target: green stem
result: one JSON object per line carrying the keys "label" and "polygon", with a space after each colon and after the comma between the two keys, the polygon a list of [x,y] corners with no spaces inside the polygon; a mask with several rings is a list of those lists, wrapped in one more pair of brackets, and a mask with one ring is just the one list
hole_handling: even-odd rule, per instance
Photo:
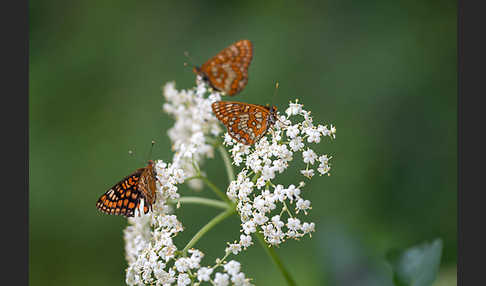
{"label": "green stem", "polygon": [[228,203],[232,203],[231,202],[227,196],[215,185],[210,181],[209,180],[209,179],[204,176],[200,176],[200,180],[201,178],[211,189],[215,194],[223,200]]}
{"label": "green stem", "polygon": [[255,183],[256,183],[256,182],[260,176],[261,172],[257,172],[259,173],[256,173],[252,179],[252,182]]}
{"label": "green stem", "polygon": [[225,165],[228,177],[228,179],[230,183],[235,180],[235,177],[233,169],[229,155],[226,149],[222,145],[218,145],[218,149],[221,154],[222,157]]}
{"label": "green stem", "polygon": [[194,176],[189,177],[183,180],[186,182],[187,182],[194,179],[198,179],[201,177],[198,175],[196,175]]}
{"label": "green stem", "polygon": [[284,277],[288,285],[292,286],[296,286],[296,284],[290,274],[284,266],[277,254],[274,248],[267,245],[262,234],[258,232],[255,233],[260,243],[267,253],[271,258],[274,263],[280,271]]}
{"label": "green stem", "polygon": [[185,255],[189,249],[193,247],[202,236],[216,225],[234,213],[236,211],[233,209],[227,209],[227,210],[221,213],[215,217],[211,220],[198,231],[183,249],[183,254]]}
{"label": "green stem", "polygon": [[195,197],[185,196],[187,197],[182,197],[178,199],[169,202],[172,203],[176,204],[179,202],[183,204],[185,203],[190,204],[198,204],[210,206],[227,210],[230,206],[226,203],[218,200],[210,199],[199,197]]}

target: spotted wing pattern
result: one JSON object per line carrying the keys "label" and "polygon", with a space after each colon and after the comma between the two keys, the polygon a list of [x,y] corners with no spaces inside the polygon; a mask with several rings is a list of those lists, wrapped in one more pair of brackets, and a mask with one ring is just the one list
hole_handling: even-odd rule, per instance
{"label": "spotted wing pattern", "polygon": [[224,49],[215,56],[210,59],[199,68],[195,66],[194,72],[200,75],[215,89],[223,92],[228,95],[232,96],[240,92],[246,85],[248,81],[248,68],[252,59],[252,53],[253,49],[252,44],[249,40],[241,40]]}
{"label": "spotted wing pattern", "polygon": [[142,199],[144,199],[144,213],[148,212],[155,200],[155,196],[156,182],[152,160],[149,163],[147,167],[137,169],[134,173],[126,177],[116,184],[98,199],[96,206],[99,210],[107,214],[116,215],[122,215],[128,217],[133,217],[135,213],[135,210],[139,208]]}
{"label": "spotted wing pattern", "polygon": [[276,107],[274,106],[271,108],[264,106],[231,101],[219,101],[213,103],[212,106],[213,111],[216,116],[227,128],[229,135],[237,141],[246,145],[252,145],[265,135],[268,129],[271,128],[275,121],[276,115]]}

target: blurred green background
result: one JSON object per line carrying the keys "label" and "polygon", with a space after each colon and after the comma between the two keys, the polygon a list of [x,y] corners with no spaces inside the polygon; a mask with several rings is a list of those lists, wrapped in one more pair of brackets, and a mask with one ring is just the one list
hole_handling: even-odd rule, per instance
{"label": "blurred green background", "polygon": [[[161,109],[163,102],[160,86],[175,79],[178,89],[194,86],[194,73],[184,66],[184,51],[189,51],[195,63],[200,64],[236,40],[247,38],[255,45],[247,88],[235,100],[262,104],[271,103],[275,80],[280,82],[279,94],[273,103],[282,109],[289,101],[297,98],[311,110],[317,122],[334,124],[337,128],[336,141],[324,140],[316,150],[332,155],[332,177],[315,177],[304,189],[304,197],[312,201],[313,208],[309,217],[318,227],[313,237],[287,243],[276,250],[300,285],[391,285],[390,270],[383,258],[390,249],[407,247],[439,237],[443,239],[444,247],[439,275],[435,285],[456,285],[457,241],[456,189],[457,183],[457,116],[456,1],[216,1],[75,1],[29,0],[30,41],[29,45],[30,233],[30,285],[124,285],[126,263],[122,233],[127,219],[99,214],[95,207],[97,198],[120,179],[146,162],[152,138],[157,141],[151,158],[169,160],[172,156],[166,132],[173,122]],[[244,264],[242,269],[258,285],[283,285],[284,281],[262,249],[257,244],[236,258]],[[208,264],[224,252],[224,243],[238,238],[238,219],[234,217],[216,227],[195,246],[207,253],[204,263]],[[178,214],[187,230],[176,239],[182,245],[218,210],[188,204]],[[226,187],[219,156],[205,163],[205,169],[219,187]],[[292,183],[302,179],[296,167],[281,182]],[[184,185],[179,191],[184,195],[195,195]],[[135,156],[128,156],[128,149],[135,150]],[[207,190],[197,195],[212,196]]]}

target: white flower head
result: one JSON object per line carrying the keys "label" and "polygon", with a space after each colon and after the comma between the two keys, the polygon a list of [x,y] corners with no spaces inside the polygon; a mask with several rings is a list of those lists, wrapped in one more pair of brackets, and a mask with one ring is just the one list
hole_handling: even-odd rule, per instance
{"label": "white flower head", "polygon": [[210,275],[212,274],[213,270],[212,268],[203,267],[199,269],[197,273],[197,279],[202,282],[203,281],[209,281],[210,279]]}
{"label": "white flower head", "polygon": [[232,260],[230,261],[224,265],[224,268],[225,272],[226,272],[232,276],[236,275],[240,272],[240,268],[241,266],[239,262]]}
{"label": "white flower head", "polygon": [[184,171],[185,177],[190,177],[196,175],[196,170],[193,168],[194,164],[201,164],[205,158],[212,158],[214,155],[214,148],[210,141],[215,139],[223,130],[220,125],[216,117],[212,113],[211,104],[222,99],[218,92],[205,97],[207,93],[207,88],[204,82],[201,80],[196,88],[187,90],[175,90],[175,82],[170,82],[165,85],[163,89],[163,93],[166,100],[163,106],[163,110],[175,119],[174,126],[167,131],[172,144],[172,148],[175,153],[173,160],[173,164]]}
{"label": "white flower head", "polygon": [[179,274],[177,281],[177,285],[179,286],[183,286],[188,285],[191,283],[191,280],[188,274],[186,273],[181,273],[183,274]]}
{"label": "white flower head", "polygon": [[[329,174],[330,166],[329,161],[331,157],[325,154],[317,154],[311,144],[317,144],[322,142],[322,138],[327,136],[333,138],[333,132],[324,125],[314,123],[310,111],[304,109],[304,105],[297,101],[291,102],[285,112],[286,116],[277,115],[278,123],[273,125],[271,130],[252,146],[244,145],[225,135],[224,145],[229,146],[234,165],[242,167],[235,181],[231,182],[227,190],[227,196],[237,203],[237,209],[241,219],[241,232],[247,235],[257,232],[262,232],[267,242],[274,245],[280,244],[288,238],[297,238],[307,234],[310,223],[306,223],[306,232],[300,219],[295,215],[307,215],[310,209],[311,202],[302,197],[303,183],[291,184],[286,187],[280,184],[273,183],[288,170],[291,163],[296,157],[294,153],[301,152],[302,162],[308,166],[299,173],[312,180],[317,171],[320,175]],[[237,253],[242,250],[236,244],[230,244],[227,249]],[[275,210],[280,210],[280,215],[271,217],[271,213]],[[240,245],[246,248],[246,242],[240,238]],[[287,217],[284,221],[283,215]]]}
{"label": "white flower head", "polygon": [[219,286],[225,286],[229,285],[229,275],[225,273],[224,274],[220,273],[216,273],[215,276],[214,281],[214,285]]}

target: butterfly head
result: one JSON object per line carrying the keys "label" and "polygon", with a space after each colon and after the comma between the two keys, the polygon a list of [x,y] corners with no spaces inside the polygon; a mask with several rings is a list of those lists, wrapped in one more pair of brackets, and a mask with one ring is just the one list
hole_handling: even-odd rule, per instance
{"label": "butterfly head", "polygon": [[154,166],[155,165],[153,160],[148,160],[147,166],[146,168],[151,170],[153,176],[156,177],[156,172]]}
{"label": "butterfly head", "polygon": [[269,125],[273,125],[278,119],[277,114],[277,107],[275,106],[270,106],[272,107],[267,107],[268,111],[269,109],[269,114],[268,119]]}
{"label": "butterfly head", "polygon": [[197,66],[193,66],[193,72],[198,75],[202,77],[203,81],[210,83],[210,82],[209,78],[207,74],[201,70],[201,68]]}

